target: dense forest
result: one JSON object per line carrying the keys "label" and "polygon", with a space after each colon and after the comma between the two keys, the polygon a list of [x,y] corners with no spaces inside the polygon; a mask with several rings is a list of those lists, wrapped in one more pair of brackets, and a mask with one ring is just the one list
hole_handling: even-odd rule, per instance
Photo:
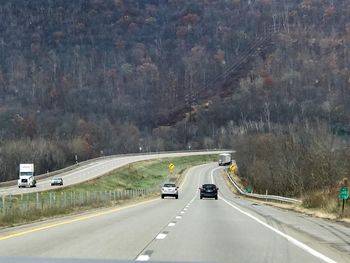
{"label": "dense forest", "polygon": [[319,125],[332,135],[344,138],[350,134],[350,9],[347,0],[206,0],[152,0],[146,1],[128,0],[38,0],[34,1],[4,0],[0,4],[0,132],[0,180],[17,178],[16,170],[20,162],[35,162],[37,173],[49,171],[74,163],[74,156],[78,155],[79,160],[117,153],[188,149],[231,148],[237,146],[238,136],[250,133],[269,133],[277,129],[282,134],[292,127]]}

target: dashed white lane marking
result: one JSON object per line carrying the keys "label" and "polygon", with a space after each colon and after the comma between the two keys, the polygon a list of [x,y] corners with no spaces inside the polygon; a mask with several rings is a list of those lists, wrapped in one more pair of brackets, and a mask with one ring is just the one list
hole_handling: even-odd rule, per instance
{"label": "dashed white lane marking", "polygon": [[[146,254],[142,254],[144,255],[139,255],[135,261],[148,261],[150,260],[150,256]],[[156,237],[155,239],[157,240],[161,240],[165,239],[168,233],[167,232],[165,233],[159,233]],[[180,213],[181,214],[185,214],[185,211],[187,211],[189,206],[194,201],[195,197],[195,195],[192,199]],[[168,222],[168,227],[172,227],[176,225],[176,222],[170,222],[169,224]],[[177,219],[181,219],[182,217],[183,216],[179,215],[175,217]]]}
{"label": "dashed white lane marking", "polygon": [[156,239],[160,240],[163,239],[167,236],[167,234],[161,233],[157,235]]}
{"label": "dashed white lane marking", "polygon": [[138,261],[149,261],[150,260],[150,256],[148,255],[142,255],[138,256],[139,257],[135,260]]}

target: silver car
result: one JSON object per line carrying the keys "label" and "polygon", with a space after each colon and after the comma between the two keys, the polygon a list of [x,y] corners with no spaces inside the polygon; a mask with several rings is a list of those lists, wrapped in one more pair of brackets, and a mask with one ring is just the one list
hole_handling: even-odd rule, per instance
{"label": "silver car", "polygon": [[162,186],[161,191],[161,197],[163,200],[165,196],[171,196],[176,198],[177,200],[178,198],[178,187],[173,183],[166,183]]}
{"label": "silver car", "polygon": [[63,179],[59,177],[54,177],[51,181],[51,186],[57,185],[61,185],[62,187],[63,183]]}

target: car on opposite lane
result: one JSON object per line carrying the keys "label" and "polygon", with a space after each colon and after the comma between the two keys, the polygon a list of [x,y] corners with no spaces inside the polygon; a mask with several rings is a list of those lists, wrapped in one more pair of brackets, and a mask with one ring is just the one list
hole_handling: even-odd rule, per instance
{"label": "car on opposite lane", "polygon": [[51,186],[58,185],[63,186],[63,179],[59,177],[56,177],[52,178],[51,182]]}
{"label": "car on opposite lane", "polygon": [[200,192],[200,199],[207,198],[215,198],[217,201],[218,197],[218,192],[219,188],[214,184],[203,184],[202,187],[199,188]]}
{"label": "car on opposite lane", "polygon": [[169,196],[176,197],[174,198],[178,199],[178,187],[173,183],[166,183],[162,186],[161,191],[161,198],[164,199],[164,197]]}

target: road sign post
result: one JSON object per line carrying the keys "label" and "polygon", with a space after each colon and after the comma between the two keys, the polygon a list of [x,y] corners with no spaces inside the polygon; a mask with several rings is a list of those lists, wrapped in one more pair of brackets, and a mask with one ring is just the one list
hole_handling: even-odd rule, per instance
{"label": "road sign post", "polygon": [[172,175],[174,171],[175,167],[176,166],[172,163],[170,163],[168,167],[169,167],[170,176],[171,175]]}
{"label": "road sign post", "polygon": [[347,200],[349,196],[349,191],[347,186],[344,186],[340,188],[340,192],[339,196],[342,201],[342,215],[343,215],[345,207],[345,200]]}

